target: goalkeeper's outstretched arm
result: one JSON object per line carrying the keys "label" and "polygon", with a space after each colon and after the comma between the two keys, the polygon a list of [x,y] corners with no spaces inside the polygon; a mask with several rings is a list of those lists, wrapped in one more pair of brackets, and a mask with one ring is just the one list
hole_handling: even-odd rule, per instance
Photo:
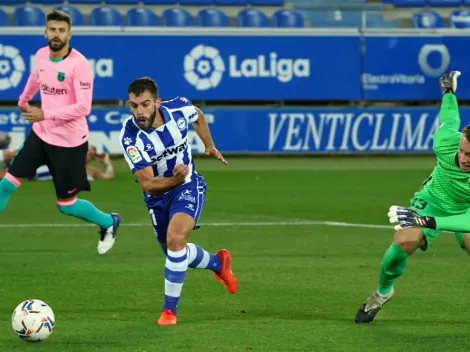
{"label": "goalkeeper's outstretched arm", "polygon": [[443,95],[439,112],[440,125],[434,136],[434,150],[438,149],[443,143],[447,144],[451,140],[457,142],[460,138],[459,132],[460,124],[460,117],[457,99],[455,93],[457,89],[457,80],[460,75],[460,71],[453,71],[442,76],[439,81],[441,91]]}

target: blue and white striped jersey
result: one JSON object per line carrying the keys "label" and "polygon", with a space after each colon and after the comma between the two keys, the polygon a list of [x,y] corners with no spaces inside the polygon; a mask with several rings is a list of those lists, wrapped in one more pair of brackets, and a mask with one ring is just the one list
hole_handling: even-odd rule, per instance
{"label": "blue and white striped jersey", "polygon": [[197,173],[194,166],[190,145],[188,139],[188,132],[189,124],[194,122],[198,119],[198,114],[195,106],[187,99],[182,97],[178,97],[171,100],[162,102],[160,110],[164,120],[164,124],[156,129],[151,128],[146,130],[141,129],[135,122],[133,115],[124,121],[121,129],[120,140],[124,156],[130,168],[133,173],[144,168],[151,166],[156,177],[171,177],[173,170],[177,164],[182,164],[186,165],[190,168],[188,176],[185,183],[190,182]]}

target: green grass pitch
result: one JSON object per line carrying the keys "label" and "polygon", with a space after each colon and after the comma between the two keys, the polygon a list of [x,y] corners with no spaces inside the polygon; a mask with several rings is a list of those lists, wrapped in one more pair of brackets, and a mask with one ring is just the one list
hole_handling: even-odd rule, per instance
{"label": "green grass pitch", "polygon": [[[376,287],[378,272],[383,253],[390,244],[393,232],[385,215],[392,204],[406,204],[436,163],[433,157],[405,158],[337,158],[251,159],[228,159],[230,164],[224,167],[215,160],[196,159],[197,166],[208,182],[206,206],[201,218],[202,228],[191,233],[190,240],[211,251],[226,248],[232,251],[234,271],[238,277],[239,291],[234,295],[228,294],[209,271],[189,269],[180,302],[178,326],[160,327],[155,324],[162,306],[164,257],[157,244],[144,206],[140,189],[122,160],[116,163],[117,175],[115,182],[93,182],[91,193],[81,193],[81,197],[91,200],[101,209],[120,213],[123,221],[115,247],[105,256],[97,255],[98,228],[58,213],[52,185],[48,182],[26,182],[14,195],[0,219],[0,351],[106,352],[201,351],[450,351],[468,351],[470,347],[470,313],[468,296],[470,291],[470,257],[458,247],[453,235],[444,233],[426,253],[418,252],[410,258],[407,273],[397,282],[395,297],[378,315],[374,323],[367,325],[354,324],[354,317],[360,304]],[[28,298],[42,299],[51,305],[56,315],[56,328],[49,339],[37,344],[27,343],[16,337],[11,329],[11,314],[16,305]],[[378,227],[366,227],[353,224],[370,224]]]}

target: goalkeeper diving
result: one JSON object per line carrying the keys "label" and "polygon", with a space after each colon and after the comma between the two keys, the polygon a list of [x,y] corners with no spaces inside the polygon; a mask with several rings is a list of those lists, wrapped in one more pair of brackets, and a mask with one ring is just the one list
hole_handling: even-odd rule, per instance
{"label": "goalkeeper diving", "polygon": [[443,95],[439,113],[440,125],[434,134],[433,149],[437,160],[437,164],[430,175],[423,183],[421,188],[414,195],[410,202],[410,207],[394,206],[390,207],[388,215],[391,224],[395,224],[395,232],[392,243],[385,253],[381,264],[377,289],[360,307],[355,318],[356,323],[371,323],[385,303],[389,302],[394,293],[394,286],[396,279],[405,273],[409,256],[419,248],[424,252],[443,231],[454,233],[459,246],[470,254],[470,124],[460,132],[460,119],[457,99],[455,95],[457,88],[457,82],[460,72],[453,71],[442,76],[439,81],[441,91]]}

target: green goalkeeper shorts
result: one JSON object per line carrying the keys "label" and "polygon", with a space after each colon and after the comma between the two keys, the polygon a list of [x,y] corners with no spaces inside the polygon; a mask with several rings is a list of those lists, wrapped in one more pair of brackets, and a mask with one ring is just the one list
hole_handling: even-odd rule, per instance
{"label": "green goalkeeper shorts", "polygon": [[[422,198],[419,193],[416,193],[410,202],[411,208],[416,211],[419,215],[424,216],[429,216],[433,217],[440,216],[450,216],[451,214],[446,213],[439,208],[435,206],[430,202]],[[426,228],[422,228],[425,239],[425,243],[421,246],[421,250],[426,251],[433,241],[437,239],[441,232],[440,230],[435,230]],[[461,248],[465,249],[463,243],[463,237],[466,233],[455,233],[455,237],[459,244]]]}

